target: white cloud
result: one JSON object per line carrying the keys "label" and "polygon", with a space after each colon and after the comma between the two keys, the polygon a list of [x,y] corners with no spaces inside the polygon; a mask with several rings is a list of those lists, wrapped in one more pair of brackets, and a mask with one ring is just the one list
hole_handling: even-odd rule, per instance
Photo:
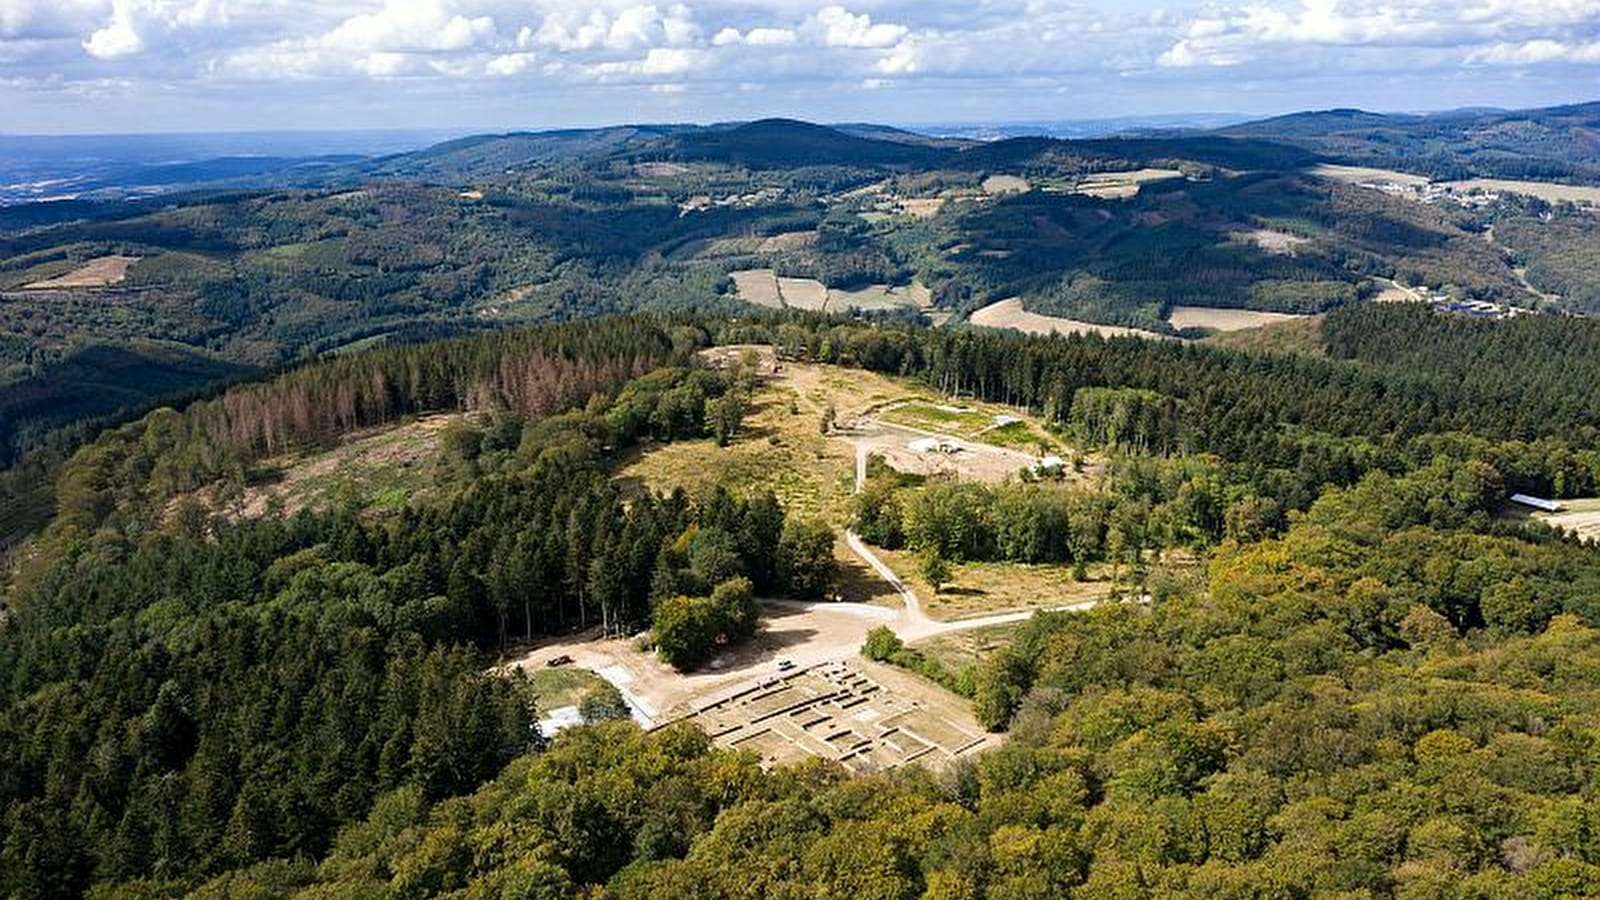
{"label": "white cloud", "polygon": [[821,9],[812,17],[811,24],[814,30],[820,31],[823,43],[828,47],[883,48],[893,46],[910,31],[905,25],[886,23],[874,23],[868,14],[854,14],[841,6],[828,6]]}
{"label": "white cloud", "polygon": [[793,30],[785,28],[761,27],[753,28],[742,34],[737,28],[724,27],[715,34],[712,40],[713,46],[727,46],[743,44],[754,46],[779,46],[795,44],[799,37]]}
{"label": "white cloud", "polygon": [[588,5],[547,11],[534,37],[537,42],[565,52],[593,50],[628,51],[661,44],[679,46],[694,42],[700,31],[687,6],[675,5],[664,12],[654,4],[627,7],[614,12]]}
{"label": "white cloud", "polygon": [[1496,65],[1524,66],[1551,63],[1600,64],[1600,40],[1584,42],[1567,42],[1545,39],[1536,39],[1517,44],[1500,43],[1474,51],[1468,58],[1468,62]]}
{"label": "white cloud", "polygon": [[81,44],[86,53],[100,59],[114,59],[144,53],[153,41],[159,42],[182,32],[227,25],[228,19],[226,5],[220,0],[194,0],[187,2],[172,0],[112,0],[109,11],[110,21],[90,34]]}
{"label": "white cloud", "polygon": [[496,56],[488,61],[485,67],[485,74],[495,77],[509,77],[523,73],[536,62],[536,54],[529,52],[517,52]]}
{"label": "white cloud", "polygon": [[[1456,50],[1456,59],[1491,61],[1520,57],[1529,62],[1571,61],[1570,53],[1552,50],[1552,45],[1571,46],[1567,39],[1579,31],[1591,35],[1600,17],[1600,0],[1300,0],[1281,3],[1254,3],[1238,7],[1208,10],[1192,19],[1181,36],[1158,57],[1158,65],[1173,67],[1234,65],[1280,53],[1296,53],[1298,48],[1378,48],[1427,53]],[[1302,62],[1316,62],[1320,57],[1299,57]],[[1414,62],[1430,62],[1432,57],[1418,57]]]}
{"label": "white cloud", "polygon": [[[1572,70],[1600,63],[1600,0],[1172,0],[1157,10],[1146,0],[1129,5],[1048,0],[501,0],[0,0],[0,73],[42,95],[75,84],[122,82],[175,96],[190,82],[249,81],[264,96],[279,82],[383,80],[387,93],[414,89],[430,99],[428,82],[454,82],[450,90],[471,92],[470,81],[517,78],[519,89],[550,97],[580,96],[589,85],[687,85],[685,98],[738,108],[737,94],[763,90],[787,103],[845,103],[860,84],[894,85],[896,96],[938,95],[980,111],[996,97],[1044,96],[1072,85],[1070,106],[1046,114],[1074,115],[1100,95],[1077,86],[1121,82],[1212,90],[1205,102],[1229,105],[1236,90],[1289,90],[1294,83],[1320,78],[1333,89],[1405,77],[1474,85],[1492,69],[1569,84],[1569,96],[1595,85]],[[1430,106],[1431,92],[1407,96],[1391,92],[1377,95],[1400,107]],[[1161,107],[1176,103],[1157,88],[1149,88]]]}
{"label": "white cloud", "polygon": [[493,42],[497,35],[495,21],[488,15],[470,16],[457,12],[451,0],[387,0],[379,11],[350,17],[317,41],[320,46],[330,49],[389,52],[459,51]]}
{"label": "white cloud", "polygon": [[587,68],[590,74],[605,79],[633,76],[652,76],[681,75],[691,72],[701,65],[706,58],[706,51],[688,48],[652,48],[644,57],[637,59],[597,63]]}

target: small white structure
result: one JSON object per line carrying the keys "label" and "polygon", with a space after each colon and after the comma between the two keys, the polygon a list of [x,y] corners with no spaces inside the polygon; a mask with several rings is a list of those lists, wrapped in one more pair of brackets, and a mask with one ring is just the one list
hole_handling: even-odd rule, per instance
{"label": "small white structure", "polygon": [[1557,501],[1517,493],[1510,496],[1509,501],[1545,512],[1559,512],[1562,506]]}
{"label": "small white structure", "polygon": [[945,438],[933,437],[924,437],[912,441],[906,446],[916,453],[923,454],[935,452],[949,454],[959,452],[960,446]]}
{"label": "small white structure", "polygon": [[1035,472],[1040,474],[1049,473],[1057,473],[1061,471],[1065,468],[1065,460],[1058,455],[1048,455],[1041,458],[1034,464],[1033,468]]}
{"label": "small white structure", "polygon": [[993,417],[993,424],[995,428],[1000,428],[1019,423],[1023,420],[1020,417],[1003,414],[998,414]]}

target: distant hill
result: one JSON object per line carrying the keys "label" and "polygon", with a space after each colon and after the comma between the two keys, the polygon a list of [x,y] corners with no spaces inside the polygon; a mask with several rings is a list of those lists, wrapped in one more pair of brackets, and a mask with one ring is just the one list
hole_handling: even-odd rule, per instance
{"label": "distant hill", "polygon": [[1218,129],[1217,135],[1289,143],[1339,162],[1397,169],[1443,179],[1475,176],[1564,180],[1600,184],[1600,101],[1540,109],[1509,111],[1472,109],[1425,115],[1382,114],[1348,108],[1290,114]]}
{"label": "distant hill", "polygon": [[661,160],[717,162],[760,169],[817,165],[885,166],[927,164],[947,154],[950,148],[936,146],[907,132],[894,131],[893,139],[884,139],[889,129],[874,129],[874,137],[863,137],[836,128],[790,119],[773,118],[740,124],[729,128],[686,131],[641,148],[627,155],[642,160]]}
{"label": "distant hill", "polygon": [[667,125],[627,125],[615,127],[478,135],[451,140],[419,151],[399,154],[377,160],[363,167],[364,174],[383,177],[452,177],[498,175],[510,168],[538,164],[551,164],[607,156],[630,147],[653,142],[681,133],[697,130],[697,126]]}

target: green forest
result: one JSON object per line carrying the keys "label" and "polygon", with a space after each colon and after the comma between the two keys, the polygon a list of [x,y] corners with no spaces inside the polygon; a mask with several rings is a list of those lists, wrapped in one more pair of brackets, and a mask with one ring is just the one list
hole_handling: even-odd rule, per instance
{"label": "green forest", "polygon": [[[0,207],[0,899],[425,898],[1040,900],[1575,900],[1600,894],[1600,547],[1575,527],[1509,501],[1525,493],[1600,517],[1600,220],[1582,201],[1376,188],[1326,175],[1327,164],[1382,167],[1432,178],[1537,178],[1571,187],[1600,182],[1595,106],[1404,117],[1332,109],[1195,133],[982,142],[789,120],[485,135],[291,176],[259,167],[159,193]],[[970,725],[963,753],[883,767],[813,749],[789,760],[700,724],[707,709],[845,659],[882,674],[872,689]],[[1140,329],[1139,337],[1036,336],[974,324],[979,309],[1016,297],[1030,313]],[[1230,334],[1175,323],[1178,306],[1296,317]],[[643,684],[680,689],[677,705],[645,710]]]}
{"label": "green forest", "polygon": [[[1584,108],[1532,111],[1490,132],[1463,123],[1378,116],[1388,157],[1338,130],[1344,119],[1273,120],[1216,134],[1064,141],[1028,137],[989,143],[939,141],[891,129],[836,129],[783,119],[719,129],[648,128],[479,136],[361,165],[318,168],[317,175],[218,181],[151,198],[80,200],[0,208],[0,463],[13,464],[30,448],[74,445],[96,429],[160,404],[182,403],[230,381],[335,353],[599,315],[690,309],[726,315],[744,307],[728,275],[763,267],[839,290],[926,287],[933,307],[867,310],[862,316],[962,318],[989,303],[1020,296],[1030,311],[1195,338],[1167,321],[1176,305],[1314,314],[1372,296],[1393,281],[1515,307],[1587,312],[1593,305],[1594,271],[1587,265],[1590,210],[1508,201],[1493,211],[1417,201],[1317,177],[1311,167],[1325,161],[1391,166],[1443,178],[1474,174],[1584,180],[1595,164],[1574,145],[1594,119]],[[120,281],[48,288],[92,261],[119,257],[131,260]],[[1435,132],[1451,135],[1440,153],[1498,163],[1446,172],[1403,149],[1435,145]],[[1541,169],[1552,148],[1569,148],[1570,172]],[[1123,176],[1135,179],[1130,193],[1100,192],[1095,186]],[[1018,181],[1019,192],[988,192],[991,175]]]}
{"label": "green forest", "polygon": [[[1402,305],[1361,304],[1329,314],[1326,359],[1252,355],[1171,343],[938,331],[790,313],[757,318],[635,317],[507,332],[342,355],[109,430],[73,454],[53,479],[54,518],[12,570],[0,656],[0,890],[9,896],[1059,897],[1582,897],[1600,890],[1600,850],[1591,837],[1600,552],[1554,530],[1501,515],[1508,490],[1583,497],[1600,481],[1592,392],[1600,331],[1557,317],[1475,322]],[[853,514],[867,540],[963,560],[1117,564],[1130,592],[1087,613],[1039,613],[970,671],[941,673],[1006,745],[946,771],[852,776],[819,762],[769,771],[684,724],[648,733],[621,722],[541,735],[527,680],[494,669],[504,646],[590,624],[618,634],[652,625],[661,657],[684,669],[755,629],[754,597],[818,597],[829,589],[832,535],[763,494],[621,494],[608,473],[633,445],[736,434],[749,373],[697,365],[694,351],[725,343],[772,343],[789,357],[873,370],[1039,411],[1059,434],[1113,461],[1105,486],[914,484],[879,464]],[[440,444],[439,491],[384,517],[350,505],[240,519],[193,499],[201,484],[244,484],[264,456],[439,408],[478,413]],[[1206,561],[1200,572],[1176,578],[1160,561],[1182,551]]]}

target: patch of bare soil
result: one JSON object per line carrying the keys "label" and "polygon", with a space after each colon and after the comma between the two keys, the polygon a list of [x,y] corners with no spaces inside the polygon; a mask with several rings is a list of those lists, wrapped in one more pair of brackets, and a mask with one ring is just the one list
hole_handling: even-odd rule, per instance
{"label": "patch of bare soil", "polygon": [[125,280],[128,268],[141,257],[113,255],[94,259],[65,274],[24,285],[25,289],[38,290],[105,287],[118,284]]}

